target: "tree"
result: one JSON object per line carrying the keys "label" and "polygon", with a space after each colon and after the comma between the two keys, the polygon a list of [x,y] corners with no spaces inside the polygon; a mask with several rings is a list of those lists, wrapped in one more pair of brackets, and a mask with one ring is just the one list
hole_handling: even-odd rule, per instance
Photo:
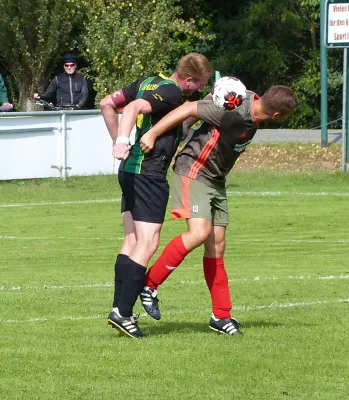
{"label": "tree", "polygon": [[216,67],[224,74],[235,74],[240,78],[250,87],[259,92],[264,90],[272,84],[289,82],[291,78],[290,68],[293,64],[295,58],[300,61],[295,54],[302,45],[304,38],[305,25],[299,15],[293,11],[294,0],[257,0],[244,3],[246,7],[241,7],[237,14],[229,16],[221,13],[218,15],[215,27],[219,40],[215,62]]}
{"label": "tree", "polygon": [[133,81],[141,76],[162,72],[168,72],[169,66],[173,66],[181,55],[194,49],[193,42],[208,46],[214,37],[212,34],[202,34],[197,31],[194,19],[186,21],[180,18],[181,8],[175,5],[175,0],[141,0],[126,2],[118,2],[111,0],[96,0],[89,2],[81,0],[87,7],[85,24],[82,33],[82,42],[78,45],[89,66],[84,70],[94,81],[94,88],[97,93],[97,100],[102,98],[109,92]]}
{"label": "tree", "polygon": [[[320,0],[301,0],[294,9],[303,20],[306,28],[305,32],[310,41],[302,41],[298,54],[300,61],[300,67],[293,77],[292,84],[299,100],[300,105],[288,121],[289,124],[298,128],[319,128],[321,123],[320,112],[321,79],[320,76]],[[343,60],[342,53],[328,51],[328,58],[327,82],[328,86],[328,117],[329,121],[334,123],[333,127],[340,127],[341,103],[342,97],[340,92],[343,81],[341,66]]]}
{"label": "tree", "polygon": [[4,63],[16,85],[19,92],[19,107],[23,110],[32,110],[34,106],[31,100],[34,92],[40,87],[47,84],[48,80],[58,58],[62,56],[62,50],[69,49],[69,35],[73,26],[72,21],[74,10],[70,1],[52,0],[0,0],[1,7],[0,20],[0,53]]}
{"label": "tree", "polygon": [[[272,84],[284,84],[292,87],[300,101],[295,113],[285,122],[284,126],[302,128],[308,128],[318,126],[320,121],[320,75],[319,48],[320,36],[319,32],[320,0],[259,0],[245,1],[239,2],[239,8],[232,6],[230,12],[224,5],[216,7],[214,15],[215,22],[214,26],[217,34],[217,55],[214,60],[214,66],[224,75],[237,75],[250,88],[261,94]],[[338,61],[329,54],[328,86],[329,102],[329,118],[334,120],[338,118],[338,107],[339,91],[341,83]]]}

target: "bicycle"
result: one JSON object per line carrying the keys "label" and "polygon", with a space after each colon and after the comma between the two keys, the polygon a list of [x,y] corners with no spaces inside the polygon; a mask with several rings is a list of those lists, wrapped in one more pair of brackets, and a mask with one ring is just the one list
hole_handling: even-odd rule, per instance
{"label": "bicycle", "polygon": [[43,106],[45,111],[50,110],[54,111],[69,110],[76,110],[80,108],[76,105],[72,104],[64,104],[57,106],[50,102],[48,102],[46,101],[41,99],[36,101],[36,104],[39,105]]}

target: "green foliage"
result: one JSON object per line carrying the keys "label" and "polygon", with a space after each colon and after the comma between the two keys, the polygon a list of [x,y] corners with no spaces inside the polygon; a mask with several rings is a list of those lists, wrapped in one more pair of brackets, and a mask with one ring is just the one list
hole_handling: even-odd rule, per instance
{"label": "green foliage", "polygon": [[320,1],[324,1],[322,0],[302,0],[299,2],[300,6],[304,13],[304,18],[307,18],[313,22],[317,21],[319,24],[320,14]]}
{"label": "green foliage", "polygon": [[[292,86],[295,91],[299,101],[299,105],[292,116],[288,119],[288,126],[296,128],[312,128],[319,127],[321,122],[320,117],[321,84],[320,65],[320,55],[318,51],[309,52],[309,59],[304,61],[304,68],[302,72],[298,77],[294,79]],[[338,72],[339,65],[342,57],[338,57],[338,52],[329,53],[329,62],[330,68],[328,68],[327,85],[328,113],[328,120],[331,128],[341,128],[340,116],[342,111],[342,96],[340,94],[343,82],[343,76],[341,72]]]}
{"label": "green foliage", "polygon": [[303,73],[298,78],[294,80],[293,87],[297,96],[299,104],[293,115],[289,118],[289,126],[300,128],[309,128],[318,125],[320,113],[319,109],[320,93],[320,81],[319,58],[319,54],[314,52],[309,60],[305,60]]}
{"label": "green foliage", "polygon": [[167,68],[175,63],[180,56],[187,52],[192,51],[194,42],[201,42],[203,47],[212,39],[212,35],[204,35],[197,30],[194,19],[186,21],[180,18],[181,7],[175,6],[175,0],[145,0],[122,2],[96,0],[92,3],[83,1],[86,6],[86,17],[80,50],[88,62],[85,72],[94,80],[94,87],[97,92],[97,100],[103,97],[109,92],[133,81],[141,76],[156,73],[163,71],[168,72]]}
{"label": "green foliage", "polygon": [[[0,60],[9,71],[6,75],[8,87],[13,101],[18,102],[13,93],[18,90],[22,109],[27,109],[26,99],[31,97],[40,86],[46,86],[53,75],[53,70],[59,58],[68,50],[79,49],[82,56],[83,71],[93,82],[97,95],[96,102],[109,92],[124,85],[141,76],[160,72],[171,73],[180,57],[189,51],[197,51],[207,55],[222,75],[237,75],[248,87],[261,95],[271,84],[284,84],[294,88],[300,101],[295,114],[283,124],[289,127],[312,127],[320,125],[320,79],[319,40],[320,0],[243,0],[236,2],[229,0],[138,0],[134,1],[98,0],[32,0],[0,0]],[[328,121],[339,119],[342,108],[342,52],[337,49],[328,51]]]}
{"label": "green foliage", "polygon": [[249,87],[258,92],[262,92],[272,84],[288,84],[291,79],[289,75],[290,67],[295,59],[299,62],[298,52],[304,40],[302,36],[306,27],[300,16],[294,10],[294,0],[258,0],[249,3],[236,15],[220,17],[217,23],[217,29],[219,33],[220,43],[217,52],[218,56],[215,60],[215,66],[224,74],[234,74],[240,77]]}
{"label": "green foliage", "polygon": [[[294,115],[284,123],[284,127],[299,128],[308,128],[320,125],[320,61],[319,42],[320,0],[256,0],[243,3],[238,13],[234,9],[232,14],[226,14],[218,13],[216,28],[218,36],[218,48],[214,63],[215,67],[224,75],[229,74],[237,75],[249,88],[261,94],[272,84],[283,84],[293,87],[299,100],[299,105]],[[333,54],[329,58],[328,85],[329,121],[339,118],[340,102],[341,68],[337,60],[341,58]]]}
{"label": "green foliage", "polygon": [[1,0],[0,27],[0,53],[6,62],[7,67],[18,87],[20,95],[20,103],[24,104],[27,97],[31,97],[39,85],[47,81],[56,60],[69,45],[69,37],[72,27],[72,13],[70,1],[64,2],[57,0]]}

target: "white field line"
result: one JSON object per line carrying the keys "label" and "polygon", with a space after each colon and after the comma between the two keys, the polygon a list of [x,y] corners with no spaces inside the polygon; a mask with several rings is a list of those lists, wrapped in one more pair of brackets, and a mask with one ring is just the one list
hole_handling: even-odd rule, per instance
{"label": "white field line", "polygon": [[[327,276],[298,276],[276,277],[259,277],[259,276],[252,278],[245,278],[229,279],[228,282],[255,282],[274,281],[278,281],[291,280],[295,281],[308,280],[334,280],[349,279],[349,275],[340,275],[338,276],[331,275]],[[191,281],[181,280],[180,283],[183,284],[197,284],[206,283],[206,280],[199,280]]]}
{"label": "white field line", "polygon": [[[114,286],[114,284],[109,282],[104,283],[89,284],[71,285],[52,285],[32,286],[31,285],[7,287],[3,286],[0,287],[0,292],[16,292],[27,290],[54,290],[77,289],[104,288],[109,288]],[[261,277],[257,276],[252,278],[245,278],[229,279],[229,282],[254,282],[277,281],[290,280],[294,281],[309,280],[319,280],[321,281],[349,279],[349,275],[339,275],[337,276],[331,275],[327,276],[297,276],[275,277]],[[182,280],[177,283],[186,285],[187,284],[201,284],[205,283],[205,280],[200,280],[190,281]]]}
{"label": "white field line", "polygon": [[108,240],[112,241],[119,240],[123,241],[125,237],[90,237],[92,238],[86,237],[58,237],[54,238],[41,237],[19,236],[0,236],[0,239],[7,239],[12,240],[10,239],[19,240],[29,240],[48,241],[67,240],[71,241],[75,240],[80,241],[91,241]]}
{"label": "white field line", "polygon": [[228,191],[226,192],[228,196],[249,196],[253,197],[266,196],[303,196],[301,197],[308,196],[342,196],[346,197],[349,196],[349,192],[303,192],[281,191],[265,191],[261,192],[245,191]]}
{"label": "white field line", "polygon": [[241,243],[245,242],[258,243],[262,242],[262,243],[266,242],[277,243],[325,243],[323,244],[332,243],[349,243],[349,239],[345,240],[345,239],[336,240],[316,239],[266,239],[262,238],[260,239],[234,239],[233,242],[241,242]]}
{"label": "white field line", "polygon": [[36,207],[40,206],[61,205],[70,205],[81,204],[106,203],[110,203],[121,202],[121,198],[116,198],[114,199],[99,199],[93,200],[71,201],[52,202],[30,203],[26,203],[4,204],[0,204],[0,208],[7,208],[26,207]]}
{"label": "white field line", "polygon": [[98,288],[107,288],[112,287],[115,285],[112,283],[107,282],[105,283],[90,284],[72,285],[50,285],[34,286],[30,285],[20,286],[6,287],[4,286],[0,287],[0,292],[18,291],[31,290],[42,290],[40,289],[49,290],[54,290],[77,289],[81,289]]}
{"label": "white field line", "polygon": [[[234,306],[234,310],[243,311],[256,311],[266,309],[281,309],[297,307],[307,307],[317,305],[322,305],[340,303],[344,303],[349,302],[349,298],[344,299],[322,300],[306,302],[284,303],[275,303],[267,305],[253,306]],[[12,324],[27,323],[45,322],[52,321],[80,321],[89,320],[104,319],[107,317],[104,315],[97,315],[93,316],[66,316],[54,318],[45,318],[39,317],[35,318],[23,319],[17,320],[19,319],[0,320],[0,323],[7,324],[14,323]],[[209,313],[212,311],[209,309],[186,309],[188,310],[171,311],[167,312],[163,312],[162,315],[168,316],[177,315],[199,313]],[[141,316],[145,316],[148,314],[142,313]]]}
{"label": "white field line", "polygon": [[[302,197],[307,196],[337,196],[349,197],[349,192],[303,192],[281,191],[265,191],[261,192],[245,191],[227,191],[227,197],[242,196],[249,196],[253,197],[268,196],[298,196]],[[97,203],[111,203],[120,202],[122,198],[115,198],[111,199],[99,199],[91,200],[71,201],[51,202],[29,203],[0,204],[0,208],[33,207],[43,206],[58,205],[90,204]]]}
{"label": "white field line", "polygon": [[[7,240],[35,240],[39,241],[52,242],[60,240],[77,241],[115,241],[123,241],[125,237],[64,237],[66,236],[58,237],[39,237],[23,236],[19,236],[1,235],[0,239]],[[310,243],[333,244],[349,243],[349,239],[345,240],[345,239],[334,240],[318,239],[279,239],[281,240],[273,239],[265,239],[263,238],[259,239],[234,239],[234,243],[267,243]]]}

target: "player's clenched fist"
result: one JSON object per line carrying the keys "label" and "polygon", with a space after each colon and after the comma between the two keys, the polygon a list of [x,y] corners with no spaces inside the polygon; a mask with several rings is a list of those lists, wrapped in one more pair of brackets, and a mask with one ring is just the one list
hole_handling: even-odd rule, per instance
{"label": "player's clenched fist", "polygon": [[129,153],[129,147],[130,149],[129,142],[129,138],[125,136],[118,136],[118,137],[113,145],[113,149],[112,153],[114,157],[120,160],[126,159],[128,157]]}
{"label": "player's clenched fist", "polygon": [[149,131],[143,135],[140,141],[140,146],[142,150],[146,153],[150,152],[154,147],[155,141],[156,139]]}

